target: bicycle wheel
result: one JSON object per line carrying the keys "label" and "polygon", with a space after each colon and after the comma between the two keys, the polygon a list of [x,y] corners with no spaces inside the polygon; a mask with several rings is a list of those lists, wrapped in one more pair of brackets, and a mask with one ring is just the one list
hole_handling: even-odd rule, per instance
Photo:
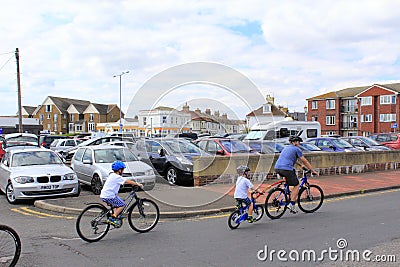
{"label": "bicycle wheel", "polygon": [[85,208],[78,217],[76,224],[76,229],[78,234],[84,241],[91,242],[95,242],[100,240],[106,235],[109,230],[110,226],[107,221],[109,214],[109,210],[104,206],[100,204],[92,204]]}
{"label": "bicycle wheel", "polygon": [[256,209],[255,207],[253,211],[253,216],[252,214],[254,221],[258,221],[262,218],[264,214],[264,210],[263,207],[262,207],[258,205]]}
{"label": "bicycle wheel", "polygon": [[10,227],[5,225],[0,225],[0,266],[15,266],[19,259],[21,251],[21,241],[16,231]]}
{"label": "bicycle wheel", "polygon": [[268,217],[272,219],[277,219],[281,217],[285,212],[287,208],[288,198],[288,196],[286,195],[284,190],[280,188],[274,188],[269,192],[265,201],[265,212]]}
{"label": "bicycle wheel", "polygon": [[158,222],[160,214],[159,209],[157,205],[154,201],[146,199],[139,199],[139,201],[133,204],[129,211],[128,216],[128,220],[131,227],[134,230],[141,233],[147,232],[154,228]]}
{"label": "bicycle wheel", "polygon": [[238,210],[234,210],[230,215],[228,219],[228,225],[231,229],[235,229],[239,227],[240,223],[240,211]]}
{"label": "bicycle wheel", "polygon": [[323,202],[324,198],[324,194],[322,190],[319,186],[315,185],[309,185],[304,187],[299,191],[298,200],[297,199],[298,205],[300,210],[306,213],[310,213],[314,212],[320,208]]}

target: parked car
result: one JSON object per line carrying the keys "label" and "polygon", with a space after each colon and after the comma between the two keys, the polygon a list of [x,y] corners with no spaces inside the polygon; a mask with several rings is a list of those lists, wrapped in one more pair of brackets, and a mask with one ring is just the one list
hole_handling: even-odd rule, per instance
{"label": "parked car", "polygon": [[135,143],[130,141],[112,141],[114,142],[105,143],[101,145],[111,145],[120,147],[124,147],[128,149],[133,150],[135,147]]}
{"label": "parked car", "polygon": [[62,155],[63,155],[65,150],[67,150],[67,149],[78,145],[83,142],[82,140],[78,139],[73,139],[69,138],[71,139],[55,139],[50,145],[50,149],[59,153]]}
{"label": "parked car", "polygon": [[241,154],[258,154],[258,152],[250,147],[246,144],[239,140],[234,139],[230,138],[205,137],[194,141],[197,146],[211,154],[217,155],[230,156]]}
{"label": "parked car", "polygon": [[60,135],[52,135],[46,134],[48,135],[40,135],[39,138],[39,143],[42,147],[49,148],[52,142],[57,139],[66,139],[71,137]]}
{"label": "parked car", "polygon": [[303,142],[301,142],[300,144],[300,148],[304,151],[302,152],[323,152],[325,151],[315,145],[311,143]]}
{"label": "parked car", "polygon": [[211,157],[211,155],[198,147],[186,139],[176,138],[167,139],[166,137],[161,139],[146,139],[137,141],[135,145],[135,153],[139,158],[139,159],[152,165],[154,169],[172,185],[179,184],[193,185],[193,156],[207,156]]}
{"label": "parked car", "polygon": [[115,141],[128,140],[121,137],[115,136],[105,136],[107,137],[102,137],[91,139],[84,141],[78,145],[64,150],[63,156],[64,156],[66,160],[71,160],[78,149],[79,147],[88,146],[98,145]]}
{"label": "parked car", "polygon": [[382,150],[391,150],[390,148],[383,145],[370,138],[362,136],[352,136],[350,137],[342,137],[342,139],[348,142],[354,146],[357,147],[362,148],[362,149],[367,151]]}
{"label": "parked car", "polygon": [[[138,160],[138,158],[128,149],[121,147],[109,145],[99,145],[95,146],[80,147],[75,154],[71,162],[71,167],[77,174],[79,181],[84,184],[90,185],[93,193],[97,195],[100,194],[102,188],[111,171],[111,166],[114,161],[119,160],[125,163],[127,167],[123,173],[123,177],[144,184],[144,190],[149,190],[154,189],[156,177],[153,168],[147,164]],[[131,185],[124,185],[121,187],[127,187]]]}
{"label": "parked car", "polygon": [[280,153],[283,149],[286,146],[282,143],[280,142],[261,140],[251,140],[247,141],[243,141],[247,144],[254,150],[262,154],[267,154]]}
{"label": "parked car", "polygon": [[30,199],[46,197],[63,196],[78,196],[80,192],[78,179],[74,171],[65,165],[62,160],[55,152],[48,149],[36,147],[24,148],[17,147],[8,148],[0,164],[0,190],[5,193],[8,202],[13,204],[22,199]]}
{"label": "parked car", "polygon": [[0,140],[1,144],[0,149],[0,161],[6,152],[7,147],[17,147],[15,146],[24,147],[28,146],[30,147],[32,146],[39,147],[38,137],[34,134],[26,133],[14,133],[10,134],[7,134],[1,137]]}
{"label": "parked car", "polygon": [[311,138],[306,140],[306,142],[311,143],[317,146],[323,150],[325,151],[334,152],[354,152],[361,151],[361,149],[357,148],[356,148],[346,141],[342,139],[333,137],[321,137],[319,138]]}
{"label": "parked car", "polygon": [[378,142],[379,143],[384,145],[392,149],[396,149],[396,150],[400,149],[400,137],[399,139],[400,133],[378,133],[368,136],[368,137]]}

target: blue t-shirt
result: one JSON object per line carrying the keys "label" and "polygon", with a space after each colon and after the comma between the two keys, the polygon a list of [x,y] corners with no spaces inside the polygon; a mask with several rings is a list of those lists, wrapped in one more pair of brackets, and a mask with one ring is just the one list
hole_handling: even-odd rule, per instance
{"label": "blue t-shirt", "polygon": [[294,166],[298,158],[302,157],[303,155],[301,149],[294,145],[287,145],[282,151],[275,165],[275,169],[290,170],[290,171],[294,169]]}

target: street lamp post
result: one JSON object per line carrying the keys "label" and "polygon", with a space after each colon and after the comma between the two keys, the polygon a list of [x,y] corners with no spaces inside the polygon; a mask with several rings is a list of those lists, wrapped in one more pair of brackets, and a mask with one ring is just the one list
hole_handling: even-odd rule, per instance
{"label": "street lamp post", "polygon": [[121,79],[122,75],[129,73],[129,71],[125,71],[120,74],[112,76],[115,77],[119,76],[119,82],[120,98],[120,108],[119,106],[120,110],[119,123],[119,131],[122,132],[122,102],[121,104],[122,100],[122,94],[121,83]]}

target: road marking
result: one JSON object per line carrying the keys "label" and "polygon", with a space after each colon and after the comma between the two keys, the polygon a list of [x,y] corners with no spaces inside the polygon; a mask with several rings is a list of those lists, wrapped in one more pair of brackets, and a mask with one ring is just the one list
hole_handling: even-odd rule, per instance
{"label": "road marking", "polygon": [[47,217],[54,218],[59,218],[73,220],[71,219],[76,219],[75,217],[69,216],[56,215],[40,212],[32,210],[29,208],[27,207],[23,207],[19,209],[15,208],[11,209],[12,211],[29,216],[35,216],[41,218],[49,218]]}

